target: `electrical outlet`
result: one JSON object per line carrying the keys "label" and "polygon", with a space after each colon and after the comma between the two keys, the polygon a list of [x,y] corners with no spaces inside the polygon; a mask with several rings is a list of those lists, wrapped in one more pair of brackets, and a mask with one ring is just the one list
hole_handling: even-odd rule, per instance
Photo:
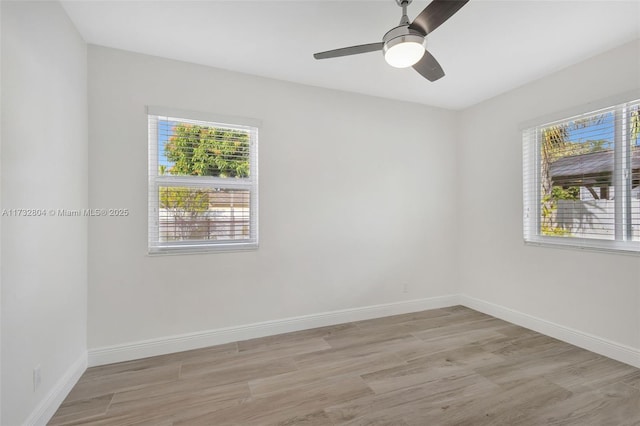
{"label": "electrical outlet", "polygon": [[33,388],[34,392],[38,389],[41,383],[41,367],[42,366],[38,365],[33,369]]}
{"label": "electrical outlet", "polygon": [[403,286],[403,293],[408,293],[408,284],[404,283]]}

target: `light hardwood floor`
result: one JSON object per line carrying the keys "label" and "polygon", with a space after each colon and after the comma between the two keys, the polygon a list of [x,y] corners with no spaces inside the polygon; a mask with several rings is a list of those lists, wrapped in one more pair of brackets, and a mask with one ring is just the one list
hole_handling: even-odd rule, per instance
{"label": "light hardwood floor", "polygon": [[358,425],[640,425],[640,370],[489,316],[458,306],[291,333],[88,369],[52,419],[50,425]]}

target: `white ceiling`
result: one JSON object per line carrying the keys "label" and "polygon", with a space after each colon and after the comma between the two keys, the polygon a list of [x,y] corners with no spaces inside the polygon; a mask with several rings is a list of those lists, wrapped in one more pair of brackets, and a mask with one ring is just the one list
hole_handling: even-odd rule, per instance
{"label": "white ceiling", "polygon": [[[464,108],[640,37],[640,0],[626,1],[472,0],[455,15],[428,37],[428,48],[445,70],[447,76],[432,84],[411,69],[395,69],[386,64],[381,53],[374,52],[355,56],[316,61],[311,55],[315,52],[380,41],[385,32],[398,24],[401,10],[393,0],[357,1],[304,0],[292,1],[218,1],[83,1],[63,1],[64,8],[88,43],[148,54],[283,80],[454,109]],[[409,16],[412,20],[430,1],[415,0],[409,7]]]}

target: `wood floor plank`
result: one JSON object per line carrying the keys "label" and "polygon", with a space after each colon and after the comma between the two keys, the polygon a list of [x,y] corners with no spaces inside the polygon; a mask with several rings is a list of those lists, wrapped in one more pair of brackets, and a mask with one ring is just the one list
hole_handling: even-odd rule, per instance
{"label": "wood floor plank", "polygon": [[226,344],[205,348],[186,351],[136,360],[111,364],[95,367],[88,368],[83,375],[83,379],[87,380],[97,377],[102,377],[113,374],[127,372],[131,372],[146,369],[156,366],[163,366],[174,363],[182,363],[188,361],[206,360],[210,361],[217,356],[223,356],[239,352],[237,345],[235,342]]}
{"label": "wood floor plank", "polygon": [[246,382],[235,383],[219,386],[204,377],[198,377],[193,379],[181,379],[177,382],[173,382],[153,387],[152,389],[137,390],[117,393],[113,399],[109,408],[109,415],[118,415],[139,410],[143,411],[164,412],[168,415],[175,411],[189,410],[206,403],[208,412],[240,404],[250,398],[250,391]]}
{"label": "wood floor plank", "polygon": [[239,352],[264,349],[270,350],[287,342],[296,342],[302,340],[314,339],[319,338],[321,339],[342,331],[356,328],[355,323],[348,323],[331,326],[321,327],[307,330],[303,330],[279,335],[269,336],[237,342]]}
{"label": "wood floor plank", "polygon": [[398,352],[409,347],[416,349],[415,345],[420,343],[419,339],[409,335],[405,335],[393,340],[371,340],[360,345],[346,346],[298,355],[292,358],[300,368],[307,368],[320,365],[329,365],[334,361],[338,361],[349,358],[353,358],[364,357],[377,354],[395,356],[401,359]]}
{"label": "wood floor plank", "polygon": [[581,391],[585,387],[592,389],[602,388],[615,383],[631,381],[638,371],[636,368],[602,357],[588,357],[589,353],[584,350],[587,360],[581,361],[575,358],[577,362],[572,363],[561,370],[556,370],[547,375],[549,379],[568,389],[576,391]]}
{"label": "wood floor plank", "polygon": [[363,380],[378,394],[384,393],[446,379],[455,379],[462,376],[476,375],[471,366],[477,367],[481,365],[501,363],[502,359],[495,355],[485,352],[480,349],[468,348],[461,348],[456,350],[439,352],[422,357],[409,362],[407,364],[362,375]]}
{"label": "wood floor plank", "polygon": [[423,329],[417,330],[412,330],[412,334],[421,339],[427,341],[433,338],[439,338],[443,336],[447,336],[451,337],[461,333],[468,333],[475,330],[488,331],[496,331],[501,329],[509,324],[496,318],[476,318],[474,317],[469,320],[463,321],[446,321],[446,319],[438,318],[438,320],[442,320],[442,324],[432,324],[432,321],[424,324],[414,322],[414,324],[421,324]]}
{"label": "wood floor plank", "polygon": [[398,426],[453,425],[485,426],[592,425],[640,425],[640,370],[532,331],[460,306],[446,308],[295,332],[156,357],[91,368],[86,371],[50,421],[53,426],[88,425],[100,426],[255,425],[394,425]]}
{"label": "wood floor plank", "polygon": [[324,426],[331,425],[331,422],[327,414],[324,410],[319,410],[312,413],[305,415],[300,415],[294,416],[284,420],[277,423],[278,426]]}
{"label": "wood floor plank", "polygon": [[373,393],[359,377],[337,378],[332,377],[321,382],[317,382],[307,387],[298,389],[294,392],[282,392],[265,397],[250,400],[243,404],[218,411],[214,413],[175,422],[175,425],[190,425],[194,426],[201,425],[256,425],[275,424],[286,422],[295,417],[304,416],[322,409],[326,404],[332,404],[342,401],[347,401]]}
{"label": "wood floor plank", "polygon": [[[438,337],[430,336],[427,340],[421,339],[424,341],[429,354],[449,350],[461,348],[473,345],[482,345],[492,341],[499,341],[505,339],[504,336],[492,330],[473,330],[465,333],[458,333],[451,335],[446,334]],[[416,337],[420,338],[419,333],[415,333]]]}
{"label": "wood floor plank", "polygon": [[114,394],[113,393],[83,400],[72,401],[63,403],[49,422],[49,425],[54,426],[67,424],[74,421],[91,419],[106,414],[108,408],[113,398]]}
{"label": "wood floor plank", "polygon": [[341,359],[333,359],[329,362],[318,362],[313,366],[274,376],[249,381],[249,386],[254,397],[263,397],[271,394],[285,391],[294,393],[297,388],[305,387],[318,382],[324,381],[328,377],[340,377],[359,376],[370,372],[406,364],[396,356],[383,354],[373,354],[368,356],[348,357]]}
{"label": "wood floor plank", "polygon": [[623,383],[627,384],[635,388],[636,389],[640,390],[640,371],[636,371],[636,372],[629,375],[622,379]]}
{"label": "wood floor plank", "polygon": [[274,360],[270,359],[262,361],[260,360],[253,360],[249,362],[239,362],[233,365],[226,365],[220,368],[207,364],[203,369],[199,365],[188,368],[184,366],[180,378],[200,377],[210,380],[212,386],[219,386],[232,383],[247,382],[254,379],[273,376],[297,370],[297,368],[294,362],[288,358]]}
{"label": "wood floor plank", "polygon": [[603,358],[598,355],[575,347],[565,347],[564,345],[556,348],[547,348],[541,349],[539,353],[523,355],[519,357],[507,357],[502,354],[503,362],[486,365],[477,365],[473,368],[477,373],[499,384],[506,383],[514,379],[527,377],[531,378],[540,377],[548,378],[555,382],[555,377],[561,377],[565,375],[564,370],[569,367],[575,364],[590,360]]}
{"label": "wood floor plank", "polygon": [[576,393],[569,399],[537,409],[535,419],[539,424],[558,425],[574,425],[635,426],[640,425],[640,391],[622,383],[617,383],[593,390],[588,392]]}
{"label": "wood floor plank", "polygon": [[434,318],[447,316],[451,315],[451,311],[445,308],[446,309],[436,309],[412,313],[391,316],[354,322],[353,324],[362,328],[374,328],[386,325],[411,323],[415,321],[428,320],[430,321]]}
{"label": "wood floor plank", "polygon": [[[471,398],[476,395],[490,393],[499,389],[499,387],[480,376],[470,373],[450,376],[412,387],[405,387],[385,393],[378,393],[362,397],[350,402],[331,406],[325,409],[334,423],[339,424],[360,424],[363,419],[370,421],[381,418],[390,419],[396,419],[403,422],[410,422],[408,416],[418,416],[423,417],[428,413],[435,413],[440,414],[458,398],[464,397]],[[440,424],[433,421],[424,424]],[[432,418],[437,419],[438,415]]]}
{"label": "wood floor plank", "polygon": [[355,329],[350,329],[328,337],[324,339],[333,349],[337,349],[351,347],[357,347],[368,348],[378,346],[382,346],[387,347],[395,345],[403,344],[410,341],[414,341],[417,339],[407,331],[403,333],[398,330],[402,325],[397,325],[390,329],[386,329],[382,331],[377,330],[373,332],[364,330],[359,327]]}
{"label": "wood floor plank", "polygon": [[173,421],[163,413],[135,411],[116,416],[112,416],[84,419],[63,424],[66,426],[173,426]]}
{"label": "wood floor plank", "polygon": [[247,350],[236,353],[230,353],[208,359],[200,358],[196,360],[189,360],[182,363],[181,373],[181,377],[186,377],[218,371],[226,369],[230,370],[244,367],[258,369],[263,365],[265,369],[269,365],[281,372],[282,368],[277,366],[286,363],[293,365],[290,360],[294,356],[330,349],[330,347],[324,339],[320,338],[312,338],[300,340],[286,340],[279,344],[273,343],[270,350],[266,347],[258,348],[251,350]]}
{"label": "wood floor plank", "polygon": [[107,374],[103,376],[95,376],[87,378],[83,376],[71,391],[65,400],[65,402],[80,400],[85,400],[99,396],[129,390],[156,385],[162,383],[174,381],[179,377],[180,363],[171,363],[166,365],[153,366],[149,368],[140,368],[133,371],[125,371],[112,374]]}
{"label": "wood floor plank", "polygon": [[[571,393],[550,382],[541,379],[532,381],[528,379],[522,381],[513,387],[498,386],[488,381],[484,382],[480,381],[481,376],[459,376],[454,382],[448,379],[432,382],[433,389],[428,391],[435,397],[429,396],[408,419],[409,424],[466,425],[515,425],[522,424],[535,425],[530,414],[523,410],[553,402],[565,400],[569,397]],[[448,383],[455,384],[458,380],[460,388],[447,389]],[[470,385],[465,385],[466,380],[473,380]]]}

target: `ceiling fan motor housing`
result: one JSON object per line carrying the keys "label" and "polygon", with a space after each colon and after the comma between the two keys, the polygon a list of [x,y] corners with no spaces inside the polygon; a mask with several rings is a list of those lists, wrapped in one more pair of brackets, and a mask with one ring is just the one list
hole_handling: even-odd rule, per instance
{"label": "ceiling fan motor housing", "polygon": [[408,25],[402,25],[389,30],[383,37],[383,53],[385,53],[392,47],[400,43],[407,42],[421,43],[426,50],[426,37],[418,31],[410,29]]}

